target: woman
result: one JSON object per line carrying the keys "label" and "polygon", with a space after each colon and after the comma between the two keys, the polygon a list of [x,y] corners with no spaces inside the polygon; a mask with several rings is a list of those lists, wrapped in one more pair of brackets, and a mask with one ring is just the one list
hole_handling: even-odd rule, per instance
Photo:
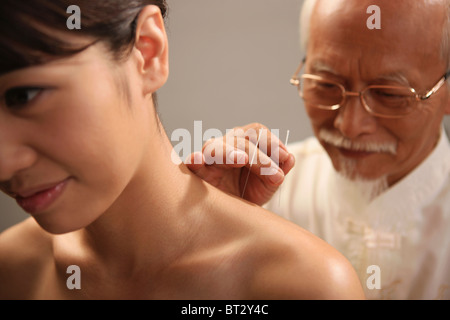
{"label": "woman", "polygon": [[[3,98],[0,107],[0,188],[17,202],[32,217],[0,234],[0,299],[350,299],[363,298],[362,288],[353,269],[343,256],[315,236],[272,214],[221,192],[197,178],[183,164],[175,165],[171,160],[172,147],[155,112],[155,93],[168,79],[168,43],[164,27],[165,1],[147,0],[77,1],[81,11],[81,29],[69,30],[65,24],[69,16],[65,11],[74,1],[37,0],[30,3],[9,0],[0,2],[0,94]],[[70,290],[67,284],[69,266],[80,267],[81,289]]]}

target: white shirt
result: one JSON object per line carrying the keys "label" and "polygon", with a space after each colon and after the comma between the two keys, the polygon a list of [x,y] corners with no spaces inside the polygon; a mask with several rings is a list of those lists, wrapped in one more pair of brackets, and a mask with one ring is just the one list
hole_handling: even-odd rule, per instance
{"label": "white shirt", "polygon": [[369,202],[362,201],[359,187],[350,183],[336,173],[326,152],[315,138],[310,138],[302,142],[288,146],[289,151],[296,156],[296,165],[287,176],[284,184],[265,207],[281,216],[290,220],[320,237],[336,248],[348,258],[357,271],[368,299],[450,299],[450,144],[446,135],[443,131],[440,141],[432,153],[414,171],[390,188]]}

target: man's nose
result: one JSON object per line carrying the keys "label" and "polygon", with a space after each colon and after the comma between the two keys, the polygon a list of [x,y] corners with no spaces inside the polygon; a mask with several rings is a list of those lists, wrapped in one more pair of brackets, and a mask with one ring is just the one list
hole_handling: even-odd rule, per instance
{"label": "man's nose", "polygon": [[354,139],[361,135],[375,133],[377,126],[377,121],[375,117],[367,111],[362,101],[359,93],[352,92],[348,92],[339,109],[338,110],[338,114],[335,119],[334,124],[335,128],[339,130],[344,136],[350,139]]}

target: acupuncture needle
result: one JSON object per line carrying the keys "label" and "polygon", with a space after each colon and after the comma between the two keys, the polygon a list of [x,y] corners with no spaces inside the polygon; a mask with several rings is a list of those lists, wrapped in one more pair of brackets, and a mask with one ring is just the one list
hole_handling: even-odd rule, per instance
{"label": "acupuncture needle", "polygon": [[243,190],[241,197],[242,198],[243,198],[245,193],[246,189],[250,174],[251,174],[251,167],[252,169],[254,159],[257,152],[261,136],[262,130],[260,130],[257,143],[255,149],[255,150],[253,154],[252,159],[250,163],[250,166],[249,171],[247,175]]}

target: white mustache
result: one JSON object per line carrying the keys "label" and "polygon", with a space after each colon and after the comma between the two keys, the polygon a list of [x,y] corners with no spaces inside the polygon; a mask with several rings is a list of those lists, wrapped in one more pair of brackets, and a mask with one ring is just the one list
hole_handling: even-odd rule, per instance
{"label": "white mustache", "polygon": [[361,142],[353,141],[342,136],[337,133],[331,132],[323,128],[319,133],[319,139],[336,147],[350,150],[355,151],[372,152],[381,153],[388,153],[396,156],[397,150],[397,145],[394,143],[385,143],[365,142]]}

